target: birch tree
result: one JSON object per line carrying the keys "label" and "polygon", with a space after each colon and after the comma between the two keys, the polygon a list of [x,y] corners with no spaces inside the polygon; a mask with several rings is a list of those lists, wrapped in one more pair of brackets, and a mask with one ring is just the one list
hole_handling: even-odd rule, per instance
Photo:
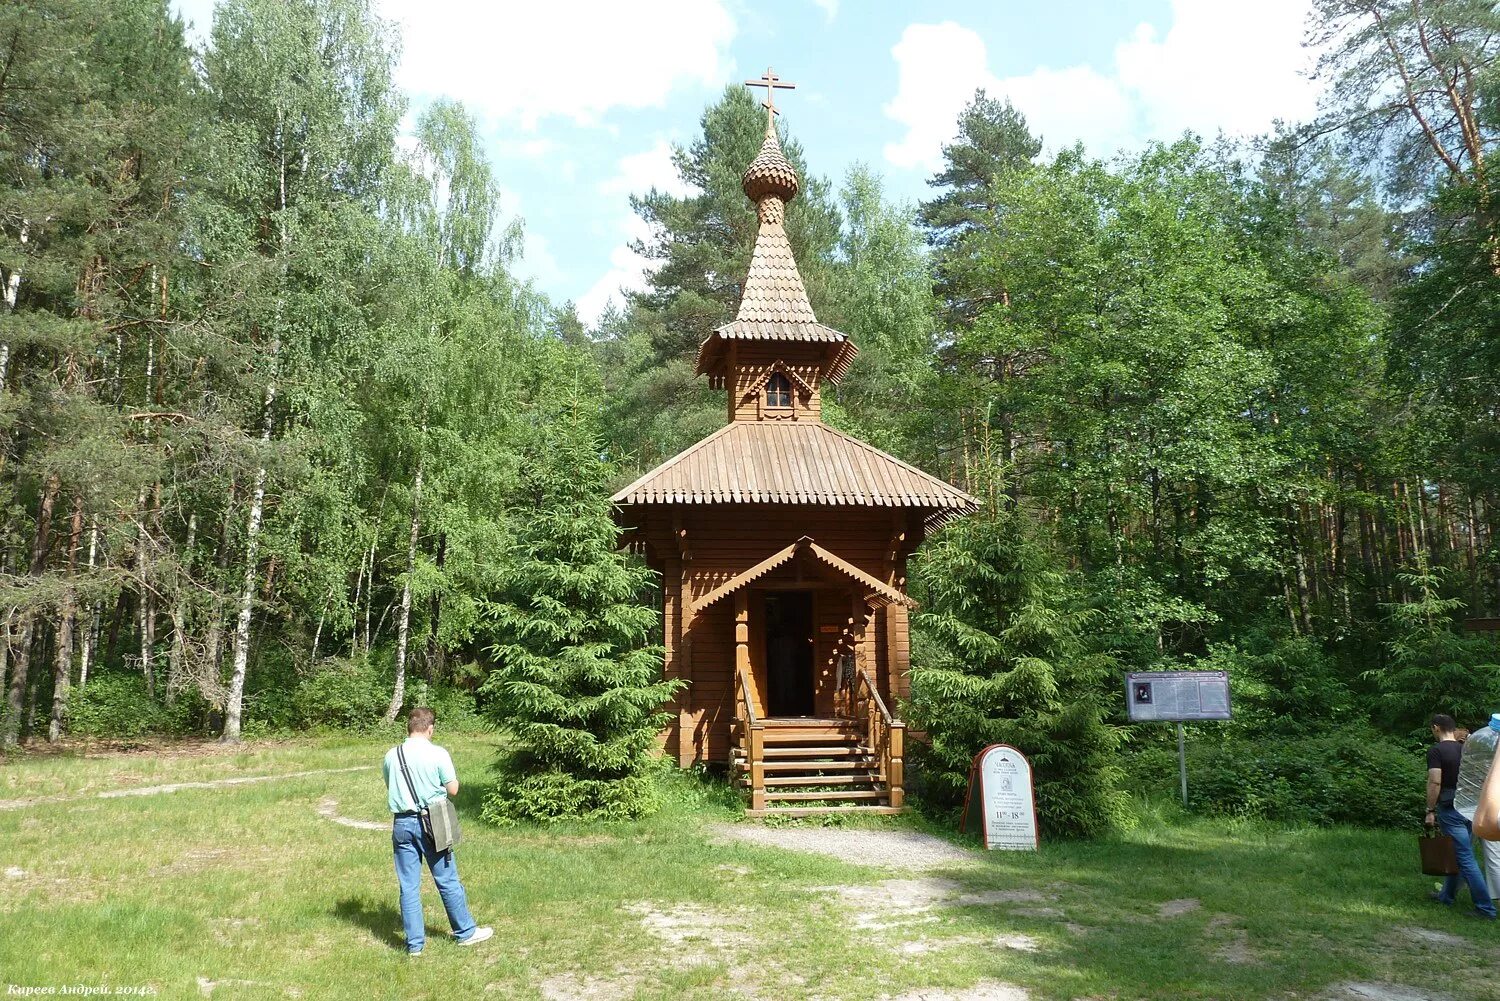
{"label": "birch tree", "polygon": [[[372,232],[375,192],[389,164],[400,103],[391,90],[392,51],[384,30],[363,0],[237,0],[219,6],[205,68],[216,132],[213,142],[224,163],[212,181],[212,207],[220,211],[226,230],[210,253],[248,261],[255,269],[260,300],[226,312],[218,319],[252,347],[261,387],[256,423],[258,438],[242,532],[242,579],[236,600],[223,740],[239,740],[270,477],[279,456],[308,442],[318,408],[334,399],[318,392],[341,357],[340,331],[359,319],[362,302],[340,279],[357,265],[349,245]],[[296,374],[294,395],[282,391],[289,371]]]}

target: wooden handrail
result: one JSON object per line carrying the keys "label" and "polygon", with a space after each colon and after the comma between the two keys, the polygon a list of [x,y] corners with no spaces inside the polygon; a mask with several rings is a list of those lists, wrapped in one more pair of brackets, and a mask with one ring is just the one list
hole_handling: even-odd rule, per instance
{"label": "wooden handrail", "polygon": [[864,716],[867,745],[879,761],[879,777],[887,786],[890,806],[901,808],[904,800],[904,723],[893,718],[872,679],[863,667],[857,667],[850,689],[850,708],[856,720]]}
{"label": "wooden handrail", "polygon": [[736,691],[738,704],[744,711],[744,720],[752,726],[758,722],[749,688],[749,680],[744,669],[736,669]]}
{"label": "wooden handrail", "polygon": [[877,709],[886,724],[890,725],[895,722],[879,693],[871,678],[863,667],[857,667],[856,672],[862,678]]}
{"label": "wooden handrail", "polygon": [[740,742],[748,775],[752,809],[758,811],[765,809],[764,728],[756,714],[747,673],[743,667],[736,667],[736,721],[738,726]]}

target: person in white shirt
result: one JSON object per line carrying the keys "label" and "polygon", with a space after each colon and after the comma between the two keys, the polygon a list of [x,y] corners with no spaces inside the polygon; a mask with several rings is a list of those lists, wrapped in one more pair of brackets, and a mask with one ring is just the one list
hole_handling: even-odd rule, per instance
{"label": "person in white shirt", "polygon": [[439,854],[422,830],[420,811],[429,804],[445,796],[456,796],[459,785],[450,754],[431,740],[435,727],[435,714],[429,707],[416,707],[409,713],[407,741],[387,752],[383,765],[389,807],[393,815],[392,837],[394,861],[400,892],[400,909],[409,956],[421,956],[425,945],[425,927],[420,896],[422,863],[425,858],[447,914],[456,941],[461,945],[474,945],[493,937],[493,928],[478,926],[470,913],[452,849]]}

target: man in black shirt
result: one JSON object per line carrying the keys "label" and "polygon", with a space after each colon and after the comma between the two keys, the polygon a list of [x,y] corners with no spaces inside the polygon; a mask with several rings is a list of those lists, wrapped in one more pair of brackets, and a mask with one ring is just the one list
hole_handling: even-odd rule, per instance
{"label": "man in black shirt", "polygon": [[[1453,718],[1444,714],[1435,714],[1432,719],[1432,729],[1436,742],[1428,752],[1427,808],[1425,823],[1430,826],[1436,825],[1446,834],[1453,838],[1457,863],[1462,877],[1467,884],[1477,915],[1492,920],[1496,918],[1496,909],[1473,851],[1471,824],[1454,806],[1462,746],[1456,737],[1456,725]],[[1441,890],[1431,894],[1432,898],[1445,905],[1454,904],[1459,883],[1459,875],[1448,875]]]}

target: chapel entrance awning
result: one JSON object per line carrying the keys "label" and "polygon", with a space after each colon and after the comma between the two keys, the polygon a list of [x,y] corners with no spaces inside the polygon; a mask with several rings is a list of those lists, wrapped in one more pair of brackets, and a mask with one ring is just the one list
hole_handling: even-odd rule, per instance
{"label": "chapel entrance awning", "polygon": [[694,612],[700,611],[765,577],[773,571],[800,558],[808,558],[846,578],[864,589],[867,601],[888,605],[899,605],[909,608],[915,607],[915,602],[905,594],[865,572],[817,544],[810,537],[804,536],[797,541],[725,582],[694,603]]}

